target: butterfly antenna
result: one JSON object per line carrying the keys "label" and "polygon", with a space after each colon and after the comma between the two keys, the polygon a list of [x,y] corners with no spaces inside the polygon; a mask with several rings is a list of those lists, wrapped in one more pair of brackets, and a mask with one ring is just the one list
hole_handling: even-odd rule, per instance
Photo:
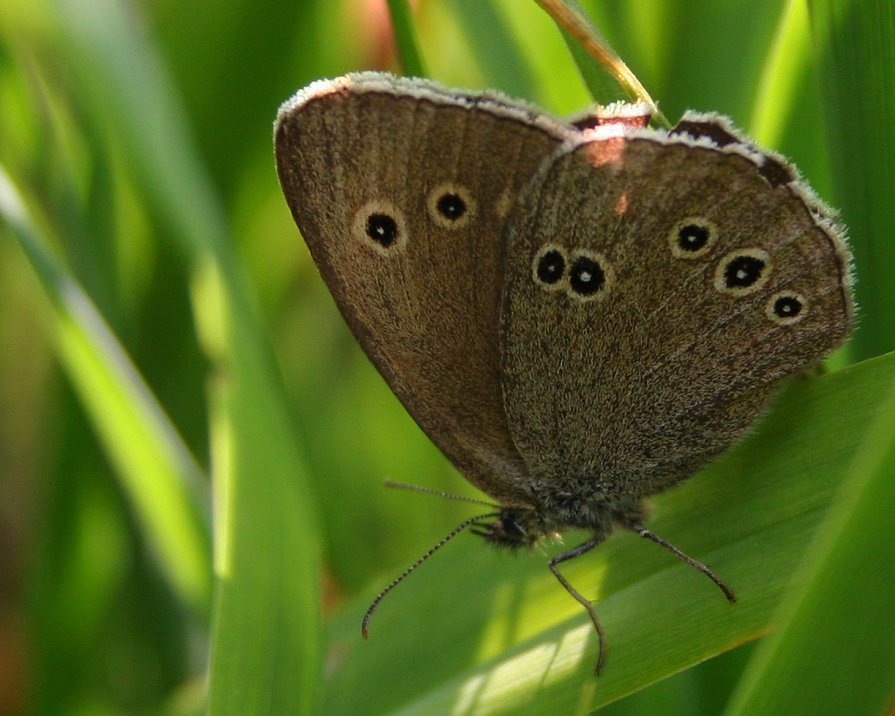
{"label": "butterfly antenna", "polygon": [[[498,512],[484,514],[470,518],[464,521],[421,556],[377,595],[368,608],[363,618],[361,630],[364,639],[368,639],[368,625],[374,613],[385,596],[389,593],[422,564],[440,549],[463,531],[478,521],[499,516]],[[394,486],[403,486],[400,482]],[[423,489],[424,493],[431,490]],[[436,495],[437,491],[432,490]]]}
{"label": "butterfly antenna", "polygon": [[448,499],[486,506],[497,510],[500,506],[487,501],[471,497],[449,493],[427,487],[391,480],[385,480],[383,484],[387,487],[405,489],[437,496]]}

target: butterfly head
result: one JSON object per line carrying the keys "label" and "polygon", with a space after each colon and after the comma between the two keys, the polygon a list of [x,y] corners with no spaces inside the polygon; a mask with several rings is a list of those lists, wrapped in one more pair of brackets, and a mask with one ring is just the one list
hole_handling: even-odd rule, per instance
{"label": "butterfly head", "polygon": [[488,542],[499,547],[504,547],[514,550],[524,547],[531,547],[550,532],[545,526],[543,521],[535,510],[525,507],[503,506],[495,520],[490,522],[479,522],[473,525],[473,533],[482,537]]}

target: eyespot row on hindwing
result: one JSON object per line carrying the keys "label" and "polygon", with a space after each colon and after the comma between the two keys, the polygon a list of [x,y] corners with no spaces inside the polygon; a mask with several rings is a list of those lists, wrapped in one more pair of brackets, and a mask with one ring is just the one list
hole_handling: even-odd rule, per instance
{"label": "eyespot row on hindwing", "polygon": [[[767,251],[757,247],[747,247],[730,251],[717,261],[713,281],[714,288],[721,293],[737,297],[741,297],[752,294],[765,286],[773,271],[773,262]],[[708,255],[718,239],[719,229],[714,223],[702,217],[688,216],[675,223],[668,233],[668,240],[672,255],[677,259],[690,260],[698,259]],[[772,295],[765,304],[765,317],[780,325],[791,325],[801,320],[807,315],[808,303],[803,295],[795,291],[781,291]]]}
{"label": "eyespot row on hindwing", "polygon": [[[584,302],[603,297],[611,287],[614,277],[611,265],[603,254],[582,248],[566,249],[558,244],[546,243],[537,250],[532,261],[532,280],[542,289],[549,292],[564,292],[576,300]],[[758,247],[745,247],[728,252],[716,262],[712,285],[720,293],[739,298],[755,293],[766,285],[772,273],[773,262],[768,252]],[[668,233],[667,240],[673,257],[684,260],[700,259],[709,255],[718,238],[719,230],[714,223],[702,217],[688,216],[675,223]],[[803,319],[808,313],[808,303],[804,295],[796,291],[784,290],[772,294],[765,304],[764,315],[770,320],[780,325],[791,325]]]}
{"label": "eyespot row on hindwing", "polygon": [[[366,202],[355,211],[352,228],[354,237],[381,255],[387,256],[402,250],[408,239],[408,229],[404,214],[393,202],[383,199],[375,199]],[[426,197],[426,210],[431,221],[441,228],[452,230],[462,228],[470,222],[477,212],[477,203],[467,188],[454,182],[444,182],[433,188]]]}

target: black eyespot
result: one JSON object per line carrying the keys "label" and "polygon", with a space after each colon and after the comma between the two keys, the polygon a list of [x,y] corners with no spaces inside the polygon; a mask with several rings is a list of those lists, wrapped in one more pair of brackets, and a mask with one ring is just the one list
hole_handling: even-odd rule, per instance
{"label": "black eyespot", "polygon": [[717,237],[718,231],[716,226],[711,222],[699,216],[685,217],[674,225],[668,235],[668,239],[672,253],[676,258],[687,259],[696,259],[707,253]]}
{"label": "black eyespot", "polygon": [[704,226],[693,224],[686,224],[678,229],[677,243],[678,247],[684,252],[693,253],[698,251],[707,245],[709,238],[709,230]]}
{"label": "black eyespot", "polygon": [[436,207],[439,213],[445,218],[450,221],[455,221],[462,217],[466,212],[467,208],[466,203],[460,195],[456,193],[449,192],[441,195],[436,202]]}
{"label": "black eyespot", "polygon": [[714,281],[715,288],[720,292],[737,296],[744,296],[755,292],[765,285],[772,273],[772,261],[770,255],[764,250],[757,248],[742,248],[728,254],[717,264]]}
{"label": "black eyespot", "polygon": [[752,287],[760,280],[767,264],[761,258],[750,255],[742,255],[735,257],[728,262],[724,269],[724,284],[729,289],[740,289]]}
{"label": "black eyespot", "polygon": [[368,201],[352,212],[351,235],[363,245],[385,258],[400,254],[408,242],[409,234],[402,210],[391,201],[381,198],[376,198]]}
{"label": "black eyespot", "polygon": [[467,225],[477,210],[475,200],[467,188],[456,182],[445,182],[434,187],[427,196],[426,203],[429,216],[436,225],[449,230],[457,230]]}
{"label": "black eyespot", "polygon": [[785,326],[793,324],[803,319],[807,313],[808,303],[804,297],[798,293],[791,291],[785,291],[774,295],[768,300],[765,310],[766,316],[773,322]]}
{"label": "black eyespot", "polygon": [[398,224],[392,216],[382,213],[372,213],[367,217],[366,224],[366,233],[368,237],[381,246],[385,248],[389,248],[396,242],[399,237],[399,233]]}
{"label": "black eyespot", "polygon": [[795,296],[787,295],[778,298],[774,301],[773,308],[775,315],[782,319],[795,318],[800,314],[803,308],[802,302]]}
{"label": "black eyespot", "polygon": [[562,279],[565,269],[566,262],[564,257],[560,251],[556,249],[550,249],[540,256],[536,266],[536,271],[537,277],[543,284],[554,285]]}
{"label": "black eyespot", "polygon": [[532,260],[532,279],[544,290],[551,292],[562,290],[567,287],[568,263],[568,256],[566,251],[563,247],[553,244],[546,244],[539,249]]}
{"label": "black eyespot", "polygon": [[591,297],[605,287],[606,278],[605,273],[599,262],[590,256],[580,255],[574,260],[570,269],[569,284],[573,292],[583,297]]}

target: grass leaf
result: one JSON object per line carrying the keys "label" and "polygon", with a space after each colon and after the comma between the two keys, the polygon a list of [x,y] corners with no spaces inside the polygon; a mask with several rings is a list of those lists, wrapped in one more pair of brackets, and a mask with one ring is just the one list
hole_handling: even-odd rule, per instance
{"label": "grass leaf", "polygon": [[52,307],[56,343],[60,359],[108,453],[164,573],[175,591],[202,621],[207,618],[211,592],[211,542],[206,487],[201,471],[95,306],[63,265],[54,257],[10,179],[0,167],[0,213],[19,240],[41,282]]}
{"label": "grass leaf", "polygon": [[895,236],[895,204],[891,199],[891,187],[895,185],[895,156],[890,118],[895,104],[895,5],[887,0],[826,0],[808,2],[814,43],[818,49],[826,134],[834,167],[834,186],[844,221],[850,228],[851,241],[860,271],[856,289],[862,317],[851,346],[856,358],[870,357],[895,348],[895,324],[889,315],[895,301],[895,283],[891,280],[895,267],[895,244],[890,237]]}
{"label": "grass leaf", "polygon": [[895,620],[891,619],[893,595],[895,591],[895,554],[890,543],[891,507],[895,502],[895,381],[886,386],[880,384],[880,399],[875,401],[876,413],[867,427],[866,440],[842,475],[843,482],[834,507],[808,552],[808,559],[799,574],[799,586],[785,602],[775,621],[782,628],[765,642],[749,666],[727,712],[732,716],[760,713],[866,714],[870,716],[889,712],[895,702]]}
{"label": "grass leaf", "polygon": [[[704,577],[629,533],[615,537],[594,553],[569,563],[566,575],[581,593],[594,597],[609,640],[605,671],[597,680],[591,675],[597,647],[590,623],[545,568],[546,557],[494,554],[477,545],[457,543],[413,576],[380,609],[367,644],[356,634],[365,599],[349,606],[333,625],[329,649],[339,655],[340,667],[327,684],[326,713],[349,713],[358,698],[351,685],[360,684],[371,712],[446,714],[459,703],[468,714],[529,714],[580,713],[614,700],[770,631],[779,603],[792,586],[793,575],[877,415],[886,403],[895,377],[895,353],[818,379],[795,379],[753,436],[722,460],[672,491],[656,498],[655,531],[693,556],[710,564],[735,590],[740,601],[732,607]],[[369,689],[397,672],[403,677],[389,689]],[[423,657],[437,648],[438,660]]]}
{"label": "grass leaf", "polygon": [[88,13],[81,2],[57,1],[73,51],[74,66],[87,92],[98,99],[130,153],[145,192],[171,227],[184,252],[192,261],[195,313],[203,343],[218,371],[212,384],[211,421],[214,460],[212,473],[215,487],[215,591],[211,651],[210,706],[214,713],[254,713],[295,707],[305,712],[314,710],[320,668],[319,653],[318,550],[313,503],[307,492],[278,373],[242,268],[236,260],[225,215],[190,139],[176,93],[152,48],[134,29],[134,20],[120,4],[107,0],[94,0]]}
{"label": "grass leaf", "polygon": [[391,17],[393,31],[403,74],[415,77],[425,77],[426,73],[421,53],[417,45],[411,7],[408,0],[388,0],[388,5]]}

